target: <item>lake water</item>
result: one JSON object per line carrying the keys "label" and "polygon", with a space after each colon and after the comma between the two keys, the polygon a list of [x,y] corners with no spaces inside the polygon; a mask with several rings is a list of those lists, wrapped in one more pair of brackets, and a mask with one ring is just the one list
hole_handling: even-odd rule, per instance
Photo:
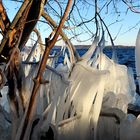
{"label": "lake water", "polygon": [[[117,48],[116,51],[118,59],[118,63],[121,64],[125,65],[132,68],[134,71],[135,74],[135,48]],[[107,56],[111,58],[112,54],[112,49],[110,48],[106,48],[105,47],[104,52]],[[86,49],[78,49],[79,54],[82,55],[88,50]]]}
{"label": "lake water", "polygon": [[[135,48],[120,48],[116,49],[118,59],[118,63],[121,64],[125,65],[132,68],[134,72],[135,73],[136,73],[135,70]],[[105,54],[106,54],[110,57],[112,53],[111,49],[108,49],[108,48],[104,50]]]}
{"label": "lake water", "polygon": [[[121,64],[125,65],[132,68],[134,72],[134,74],[136,74],[135,67],[135,48],[117,48],[116,51],[118,59],[118,63]],[[112,54],[112,49],[110,48],[105,48],[104,51],[105,54],[111,58]],[[87,50],[88,49],[77,49],[77,50],[80,55],[80,56],[84,54]],[[58,61],[58,63],[61,63],[62,62],[64,58],[61,56]],[[61,50],[58,49],[53,49],[58,52],[59,51]]]}

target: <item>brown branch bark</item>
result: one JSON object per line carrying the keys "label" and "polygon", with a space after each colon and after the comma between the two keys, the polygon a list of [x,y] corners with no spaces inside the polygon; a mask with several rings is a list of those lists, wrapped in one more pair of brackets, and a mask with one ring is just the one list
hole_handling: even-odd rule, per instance
{"label": "brown branch bark", "polygon": [[[38,0],[40,1],[33,0],[33,2],[29,11],[29,13],[27,17],[26,23],[24,28],[23,33],[19,46],[20,50],[24,47],[28,39],[36,24],[41,15],[42,11],[44,8],[45,0]],[[31,21],[33,22],[30,22]]]}
{"label": "brown branch bark", "polygon": [[[68,47],[70,54],[71,57],[70,58],[71,62],[75,62],[76,61],[80,59],[80,57],[78,53],[77,53],[75,48],[68,38],[66,34],[65,34],[61,29],[60,34],[65,42],[68,46]],[[55,28],[57,28],[57,25],[55,21],[44,11],[42,11],[42,16]],[[76,60],[75,59],[76,56]]]}
{"label": "brown branch bark", "polygon": [[[24,108],[23,100],[22,95],[22,81],[23,75],[21,74],[20,65],[20,61],[18,65],[17,62],[20,59],[15,59],[16,54],[17,54],[16,50],[18,50],[19,44],[22,40],[21,40],[25,34],[23,31],[26,31],[23,29],[27,28],[25,26],[26,21],[30,20],[29,16],[30,17],[31,16],[31,18],[36,17],[34,18],[38,17],[39,18],[41,13],[41,9],[43,9],[45,0],[40,1],[32,0],[25,0],[15,17],[13,21],[9,27],[8,30],[3,38],[0,48],[0,53],[2,57],[3,53],[6,58],[6,62],[8,62],[7,67],[8,67],[7,72],[8,73],[7,76],[8,80],[9,90],[8,94],[10,99],[10,105],[12,113],[12,117],[14,118],[12,122],[13,127],[12,138],[13,139],[15,139],[15,136],[17,131],[18,125],[15,123],[18,121],[22,114],[20,114],[19,106],[23,107]],[[38,7],[39,8],[35,11],[39,12],[34,14],[36,15],[30,15],[31,10],[33,10],[33,8],[34,4],[36,4]],[[21,106],[19,101],[19,99],[18,101],[16,93],[17,89],[19,92],[19,97],[21,100]],[[29,34],[23,38],[26,40],[29,36]],[[28,33],[33,29],[33,28],[28,32]],[[32,3],[35,2],[37,2],[36,3]],[[14,111],[12,110],[13,108],[14,110]]]}
{"label": "brown branch bark", "polygon": [[3,34],[5,34],[10,24],[10,21],[4,7],[2,1],[0,1],[0,27],[2,31]]}
{"label": "brown branch bark", "polygon": [[[35,1],[37,0],[26,0],[22,5],[12,23],[10,26],[10,28],[7,33],[4,37],[1,44],[0,51],[0,61],[4,61],[8,62],[10,58],[9,51],[14,47],[19,47],[21,50],[26,43],[28,39],[30,34],[34,28],[37,21],[40,18],[41,12],[44,7],[45,0]],[[36,9],[34,13],[34,8]],[[4,57],[5,59],[5,60],[3,59]],[[32,22],[29,21],[31,20]],[[36,20],[34,19],[38,19]]]}
{"label": "brown branch bark", "polygon": [[46,64],[49,54],[50,51],[53,47],[55,43],[56,42],[62,28],[67,16],[71,6],[72,2],[72,0],[69,0],[63,16],[58,27],[56,31],[56,33],[53,38],[52,40],[48,41],[46,41],[46,48],[40,65],[36,78],[34,80],[34,84],[32,93],[30,98],[29,105],[27,109],[27,112],[25,118],[23,122],[23,125],[20,132],[22,132],[17,136],[19,137],[15,140],[21,140],[26,139],[26,138],[25,134],[29,134],[29,132],[27,132],[27,129],[29,122],[30,124],[33,118],[34,113],[36,106],[36,98],[38,89],[39,89],[42,78],[42,75],[45,70]]}
{"label": "brown branch bark", "polygon": [[0,54],[1,54],[3,49],[5,46],[7,41],[8,41],[10,33],[12,32],[15,27],[17,23],[21,17],[23,13],[28,5],[32,0],[25,0],[18,12],[15,17],[12,23],[11,22],[10,28],[5,35],[5,36],[2,40],[2,42],[0,48]]}

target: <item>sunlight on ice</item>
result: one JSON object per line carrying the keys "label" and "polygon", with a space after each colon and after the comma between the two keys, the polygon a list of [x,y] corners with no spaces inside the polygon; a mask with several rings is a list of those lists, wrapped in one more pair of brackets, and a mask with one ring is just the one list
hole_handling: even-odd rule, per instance
{"label": "sunlight on ice", "polygon": [[[97,140],[116,140],[114,139],[126,140],[139,139],[140,137],[139,128],[140,130],[140,119],[139,115],[137,118],[133,115],[127,113],[128,105],[129,103],[133,103],[135,105],[140,105],[140,99],[138,94],[137,96],[132,70],[123,65],[119,64],[115,61],[106,56],[103,52],[105,41],[104,36],[102,36],[99,47],[102,47],[98,49],[99,38],[97,37],[87,52],[81,58],[78,62],[74,63],[71,62],[67,53],[64,53],[64,63],[59,64],[55,69],[54,63],[55,59],[48,61],[49,65],[43,74],[43,78],[50,82],[43,85],[43,83],[40,87],[36,101],[36,110],[34,114],[40,117],[38,125],[36,126],[31,139],[37,140],[36,135],[41,134],[45,135],[46,132],[51,128],[54,135],[54,139],[61,140],[59,139],[70,140],[88,140],[92,139]],[[38,65],[32,65],[29,67],[25,65],[25,69],[26,75],[23,83],[24,85],[23,92],[24,90],[24,103],[25,107],[27,106],[31,93],[33,86],[33,79],[36,75],[38,69]],[[2,97],[1,101],[1,105],[6,112],[9,112],[8,100],[6,95],[7,87],[4,87],[1,91],[4,96]],[[2,126],[2,131],[10,127],[7,121],[7,127]],[[138,41],[140,37],[139,32],[136,45],[139,46]],[[3,138],[5,140],[8,138]],[[5,123],[3,120],[3,124]]]}

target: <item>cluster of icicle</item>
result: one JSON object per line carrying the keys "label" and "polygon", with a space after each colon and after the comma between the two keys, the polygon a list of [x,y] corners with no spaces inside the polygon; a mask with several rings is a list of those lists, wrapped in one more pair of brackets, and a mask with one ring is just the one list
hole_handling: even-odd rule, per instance
{"label": "cluster of icicle", "polygon": [[[89,49],[81,58],[78,62],[74,63],[70,62],[67,53],[65,53],[65,64],[59,64],[54,70],[54,62],[48,64],[53,67],[47,66],[43,78],[50,82],[46,84],[41,86],[38,92],[37,102],[35,115],[39,117],[39,121],[32,133],[31,140],[38,140],[41,135],[45,135],[47,131],[51,128],[53,132],[53,136],[54,140],[88,140],[92,139],[97,140],[114,140],[118,139],[123,140],[135,140],[140,139],[140,117],[137,118],[127,113],[128,104],[134,102],[135,85],[132,72],[126,66],[118,64],[117,61],[106,56],[103,52],[105,40],[103,35],[99,44],[99,37],[95,38],[92,45]],[[38,67],[37,65],[33,65],[27,73],[28,73],[24,81],[25,91],[24,97],[25,105],[28,104],[33,85],[32,78],[36,75]],[[4,140],[8,139],[6,133],[10,133],[10,123],[3,117],[1,117],[0,122],[0,140]],[[6,98],[5,93],[3,93],[3,97],[1,100],[1,104],[5,112],[9,112],[8,101]],[[2,90],[2,92],[6,92],[5,87]]]}

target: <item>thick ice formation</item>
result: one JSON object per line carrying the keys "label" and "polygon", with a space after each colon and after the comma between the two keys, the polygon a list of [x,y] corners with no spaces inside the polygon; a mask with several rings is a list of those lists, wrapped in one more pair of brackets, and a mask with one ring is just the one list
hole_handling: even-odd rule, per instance
{"label": "thick ice formation", "polygon": [[139,85],[140,87],[140,54],[139,56],[140,48],[140,29],[137,35],[136,43],[135,54],[135,60],[136,68],[137,76]]}
{"label": "thick ice formation", "polygon": [[[116,63],[101,52],[93,58],[91,60],[91,56],[93,55],[98,40],[95,39],[94,43],[87,53],[83,56],[81,61],[75,64],[68,78],[70,84],[65,87],[66,88],[59,90],[56,85],[52,81],[53,89],[54,93],[57,92],[52,100],[52,103],[50,107],[50,111],[48,113],[48,117],[43,126],[42,130],[48,129],[44,127],[49,126],[49,122],[51,124],[57,133],[55,136],[59,139],[67,139],[69,140],[74,139],[78,139],[82,140],[87,139],[96,138],[96,129],[100,111],[102,107],[102,99],[103,101],[103,107],[112,108],[111,113],[117,114],[117,111],[113,111],[113,108],[117,108],[123,111],[118,116],[122,120],[122,114],[127,112],[127,106],[133,99],[133,91],[131,87],[134,87],[133,79],[129,73],[127,67]],[[68,69],[63,67],[63,65],[59,65],[58,70],[62,73],[67,71]],[[107,122],[109,130],[111,126],[116,128],[115,121],[110,124],[110,121]],[[61,87],[64,87],[62,84]],[[94,128],[94,133],[93,131]],[[102,130],[97,130],[100,131]]]}
{"label": "thick ice formation", "polygon": [[[63,97],[64,98],[63,96],[61,101],[60,99],[60,105],[57,106],[58,110],[57,114],[58,116],[56,119],[56,124],[60,124],[64,121],[68,119],[73,118],[77,115],[77,119],[63,125],[58,126],[59,134],[59,139],[65,138],[66,139],[76,139],[78,138],[82,140],[89,138],[90,138],[90,131],[91,133],[90,123],[92,123],[96,128],[96,125],[101,107],[102,98],[103,96],[104,84],[103,82],[107,75],[107,72],[103,71],[98,71],[95,69],[90,69],[80,64],[77,64],[74,68],[72,73],[70,77],[71,85],[68,90],[67,96],[66,97],[64,101]],[[68,131],[67,129],[65,134],[65,130],[67,125],[69,126]],[[91,77],[91,76],[94,77],[89,79],[86,77]],[[63,105],[63,112],[60,111],[62,108]],[[95,81],[96,78],[96,83]]]}
{"label": "thick ice formation", "polygon": [[0,140],[10,140],[11,136],[11,127],[10,129],[11,126],[9,122],[5,119],[5,115],[3,111],[1,110],[3,110],[1,106],[0,107]]}
{"label": "thick ice formation", "polygon": [[[139,29],[137,36],[136,42],[135,53],[135,58],[136,72],[137,77],[136,78],[138,79],[136,79],[138,82],[139,88],[140,90],[140,53],[139,55],[140,49],[140,31]],[[137,93],[136,95],[136,98],[135,105],[140,106],[140,97]]]}
{"label": "thick ice formation", "polygon": [[[106,54],[100,53],[100,54],[93,67],[95,67],[100,66],[100,70],[108,70],[110,74],[109,75],[105,83],[104,96],[105,97],[104,104],[102,105],[110,107],[115,107],[120,109],[126,113],[127,111],[128,103],[132,102],[134,94],[134,91],[132,91],[131,85],[134,85],[133,80],[130,80],[131,75],[130,77],[128,71],[128,70],[126,66],[122,65],[116,63],[105,55]],[[107,101],[109,100],[113,100],[112,104],[109,104],[111,103]]]}
{"label": "thick ice formation", "polygon": [[[49,129],[51,127],[53,131],[55,139],[74,140],[88,140],[92,139],[96,140],[104,140],[102,139],[113,140],[117,139],[124,140],[131,140],[135,134],[135,140],[140,137],[138,131],[140,126],[139,116],[137,119],[131,115],[127,116],[127,111],[128,103],[132,102],[135,90],[135,86],[134,81],[131,70],[129,70],[126,66],[118,64],[111,59],[106,56],[102,51],[106,42],[103,35],[99,45],[99,49],[97,48],[98,36],[94,41],[91,47],[86,54],[82,56],[80,61],[74,64],[70,62],[67,54],[65,54],[65,64],[59,64],[57,68],[55,69],[47,66],[47,67],[42,77],[50,82],[40,86],[38,93],[36,104],[37,108],[36,109],[35,115],[39,116],[40,120],[33,133],[32,139],[37,139],[36,135],[38,134],[46,133]],[[32,66],[28,73],[26,77],[25,77],[23,93],[24,93],[25,107],[30,97],[33,85],[32,79],[36,74],[38,69],[37,65]],[[5,107],[5,103],[2,102],[2,106]]]}

